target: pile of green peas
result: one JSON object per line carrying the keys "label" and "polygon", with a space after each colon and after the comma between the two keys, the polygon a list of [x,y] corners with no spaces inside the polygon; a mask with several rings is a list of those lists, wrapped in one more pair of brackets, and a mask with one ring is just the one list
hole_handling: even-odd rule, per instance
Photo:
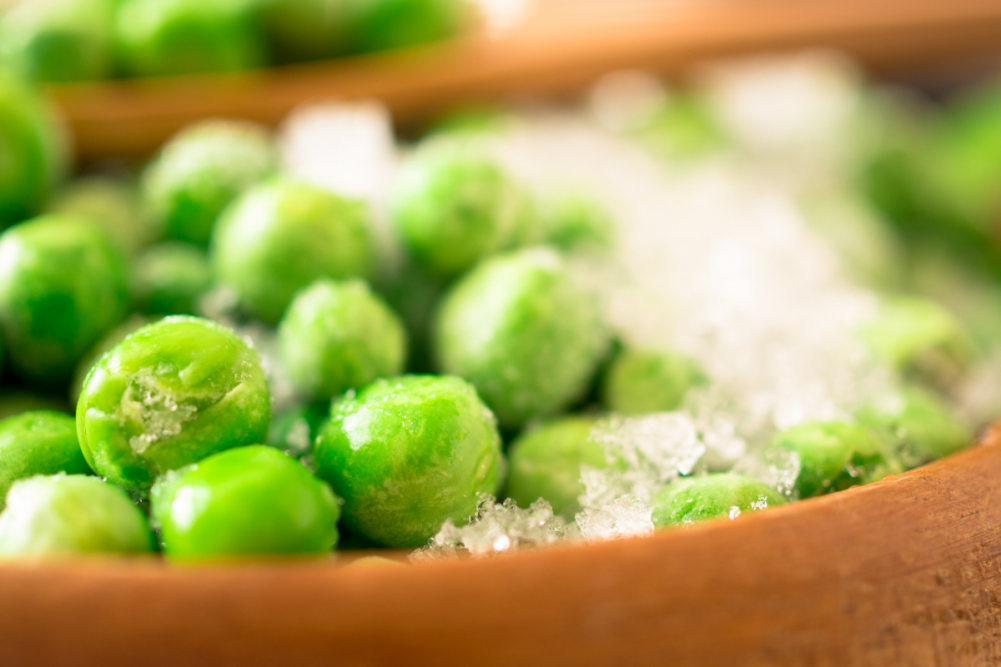
{"label": "pile of green peas", "polygon": [[[65,185],[58,132],[34,92],[12,76],[0,75],[0,144],[16,152],[18,168],[0,173],[0,340],[6,393],[0,397],[0,551],[5,556],[161,552],[173,559],[206,559],[287,554],[329,554],[342,533],[367,546],[410,548],[424,546],[446,521],[465,523],[484,494],[509,497],[525,508],[541,497],[569,520],[580,510],[583,469],[623,467],[593,438],[593,425],[603,414],[640,415],[679,409],[688,393],[713,381],[697,361],[675,350],[631,348],[613,339],[595,295],[576,278],[568,260],[576,253],[600,252],[611,243],[611,214],[582,193],[561,193],[542,201],[473,142],[428,140],[405,163],[391,197],[391,222],[408,259],[396,272],[385,271],[376,252],[372,215],[363,203],[282,174],[274,140],[266,129],[245,122],[212,120],[185,129],[167,143],[135,182],[96,177]],[[664,527],[739,515],[873,481],[951,454],[972,442],[972,435],[938,393],[969,365],[974,347],[960,322],[935,302],[912,297],[891,301],[859,339],[906,380],[894,400],[867,405],[849,420],[806,423],[776,434],[766,453],[795,454],[801,465],[789,496],[740,473],[716,473],[680,478],[653,497],[653,524]],[[236,318],[274,329],[278,359],[295,391],[295,404],[274,407],[265,364],[254,345],[236,330],[201,316],[205,297],[218,289],[232,295]]]}

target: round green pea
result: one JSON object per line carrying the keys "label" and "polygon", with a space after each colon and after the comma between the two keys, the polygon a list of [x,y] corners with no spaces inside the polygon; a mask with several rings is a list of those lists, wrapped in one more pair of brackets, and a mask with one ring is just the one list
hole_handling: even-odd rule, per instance
{"label": "round green pea", "polygon": [[226,120],[210,120],[188,126],[166,143],[159,155],[146,171],[142,183],[142,195],[151,212],[160,223],[169,239],[205,246],[209,243],[216,222],[223,210],[244,191],[274,173],[278,165],[277,149],[271,136],[265,128],[249,122]]}
{"label": "round green pea", "polygon": [[351,49],[357,52],[366,52],[398,49],[446,39],[460,33],[464,20],[464,4],[455,0],[361,0],[353,5]]}
{"label": "round green pea", "polygon": [[670,351],[637,350],[632,348],[617,355],[607,370],[601,386],[602,403],[610,410],[624,414],[637,414],[673,411],[679,407],[690,388],[706,384],[709,380],[697,362],[686,356]]}
{"label": "round green pea", "polygon": [[48,206],[48,212],[70,215],[102,228],[127,256],[133,256],[154,240],[158,232],[150,217],[143,207],[137,190],[130,184],[117,179],[101,177],[89,177],[74,181],[58,192]]}
{"label": "round green pea", "polygon": [[154,546],[153,536],[145,516],[121,489],[94,477],[79,475],[57,475],[53,476],[38,476],[17,482],[10,489],[5,510],[0,515],[0,556],[49,556],[106,553],[128,554],[151,552]]}
{"label": "round green pea", "polygon": [[800,464],[800,470],[793,488],[801,499],[844,490],[850,487],[876,481],[889,474],[900,472],[900,466],[880,439],[870,430],[860,425],[846,422],[811,422],[787,429],[778,433],[768,447],[773,450],[782,450],[796,454]]}
{"label": "round green pea", "polygon": [[139,314],[133,314],[124,321],[106,333],[91,350],[86,353],[76,367],[70,385],[69,397],[73,405],[76,405],[83,388],[84,383],[91,370],[104,355],[119,344],[129,335],[140,328],[151,323],[151,319]]}
{"label": "round green pea", "polygon": [[597,301],[573,279],[560,256],[546,247],[518,251],[487,260],[462,279],[445,297],[436,321],[435,351],[442,372],[462,376],[471,382],[505,427],[516,427],[530,419],[560,412],[584,393],[607,345],[607,336]]}
{"label": "round green pea", "polygon": [[895,394],[874,401],[860,412],[858,420],[885,436],[900,460],[907,469],[917,467],[959,451],[971,445],[975,434],[934,394],[919,387],[908,387]]}
{"label": "round green pea", "polygon": [[358,280],[338,282],[322,279],[297,295],[280,323],[278,337],[280,355],[295,389],[310,400],[328,400],[350,389],[360,389],[378,378],[397,376],[403,371],[406,351],[406,333],[399,319],[384,302],[372,293],[365,282]]}
{"label": "round green pea", "polygon": [[656,528],[687,524],[726,516],[732,520],[743,513],[761,510],[786,503],[785,499],[775,490],[758,480],[732,473],[718,473],[703,476],[677,479],[655,495],[652,501],[653,507],[652,520]]}
{"label": "round green pea", "polygon": [[297,292],[323,277],[338,279],[353,277],[366,277],[373,271],[374,247],[367,213],[360,203],[348,200],[305,182],[277,179],[250,190],[230,206],[220,220],[213,239],[210,253],[213,269],[218,280],[235,291],[247,312],[269,324],[277,324]]}
{"label": "round green pea", "polygon": [[22,378],[39,383],[54,383],[68,381],[77,363],[105,332],[121,320],[128,308],[128,277],[124,259],[102,231],[85,223],[65,217],[50,214],[18,225],[0,235],[0,325],[12,367]]}
{"label": "round green pea", "polygon": [[425,544],[449,519],[463,524],[475,512],[479,494],[496,494],[502,475],[501,442],[492,413],[480,400],[473,387],[459,378],[446,376],[407,376],[377,381],[354,396],[350,395],[332,405],[330,421],[323,427],[313,449],[318,477],[327,480],[345,501],[343,512],[347,528],[387,547],[416,547]]}
{"label": "round green pea", "polygon": [[932,301],[911,297],[899,297],[884,302],[874,320],[861,331],[862,339],[875,358],[883,362],[907,378],[939,388],[946,388],[952,385],[973,360],[975,351],[972,341],[959,323],[944,307]]}
{"label": "round green pea", "polygon": [[488,254],[517,245],[534,232],[533,214],[528,197],[494,160],[460,143],[442,143],[419,151],[405,163],[393,191],[391,205],[393,223],[413,259],[426,270],[438,277],[452,277],[465,271]]}
{"label": "round green pea", "polygon": [[544,198],[540,204],[539,218],[543,230],[542,239],[545,243],[564,251],[600,251],[610,249],[614,238],[614,224],[611,215],[599,202],[585,193],[574,190],[565,190]]}
{"label": "round green pea", "polygon": [[10,488],[16,481],[37,475],[50,475],[58,473],[87,474],[91,471],[84,458],[77,440],[75,420],[67,414],[48,410],[26,412],[0,421],[0,509],[4,508],[4,500]]}
{"label": "round green pea", "polygon": [[351,4],[337,0],[254,0],[255,16],[263,28],[272,52],[278,62],[298,62],[330,57],[342,54],[348,49],[349,33],[351,26]]}
{"label": "round green pea", "polygon": [[261,66],[265,60],[264,36],[254,23],[249,3],[231,0],[120,0],[115,23],[116,48],[123,66],[128,74],[142,77],[236,71]]}
{"label": "round green pea", "polygon": [[554,512],[570,519],[581,510],[578,499],[585,491],[582,481],[582,466],[600,469],[609,466],[604,447],[590,438],[595,418],[575,416],[559,419],[526,432],[513,442],[509,451],[509,468],[506,491],[521,507],[528,507],[541,497],[549,502]]}
{"label": "round green pea", "polygon": [[197,247],[182,243],[164,243],[153,246],[137,258],[133,275],[133,289],[134,305],[142,312],[152,315],[195,314],[200,298],[212,287],[213,277],[206,253]]}
{"label": "round green pea", "polygon": [[0,170],[0,229],[25,219],[40,211],[62,175],[65,158],[62,137],[52,116],[40,97],[15,76],[0,69],[0,153],[3,157],[3,166]]}
{"label": "round green pea", "polygon": [[0,54],[11,60],[15,66],[27,76],[36,80],[50,82],[68,82],[105,79],[111,77],[113,66],[113,28],[114,0],[34,0],[19,3],[0,19]]}
{"label": "round green pea", "polygon": [[216,557],[279,554],[321,554],[329,552],[337,542],[338,499],[327,484],[315,478],[307,468],[294,459],[271,447],[257,445],[232,449],[209,457],[196,464],[167,474],[156,483],[151,492],[152,520],[159,526],[164,552],[173,559],[202,559]]}
{"label": "round green pea", "polygon": [[92,469],[121,487],[141,493],[148,490],[157,476],[200,460],[218,451],[265,441],[270,419],[270,397],[258,354],[230,330],[209,321],[191,317],[173,316],[136,331],[102,358],[87,377],[77,407],[77,427],[81,448]]}

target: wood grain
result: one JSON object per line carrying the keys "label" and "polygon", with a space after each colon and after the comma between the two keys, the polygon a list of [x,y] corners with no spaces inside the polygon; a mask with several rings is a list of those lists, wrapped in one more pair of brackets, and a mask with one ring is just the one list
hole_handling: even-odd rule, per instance
{"label": "wood grain", "polygon": [[548,0],[524,26],[497,39],[482,35],[434,47],[233,75],[59,86],[51,88],[75,134],[81,158],[147,154],[185,123],[208,116],[240,117],[274,124],[301,102],[329,98],[378,98],[386,102],[399,122],[418,122],[456,105],[524,95],[563,95],[573,93],[602,73],[622,67],[643,67],[664,73],[677,73],[704,59],[756,52],[820,47],[842,49],[879,73],[900,73],[998,55],[1001,38],[1001,4],[995,0],[743,0],[615,0]]}
{"label": "wood grain", "polygon": [[511,555],[490,560],[440,562],[400,568],[347,568],[328,563],[174,567],[147,561],[0,566],[0,663],[7,665],[362,665],[658,665],[757,666],[996,665],[1001,659],[1001,434],[994,432],[976,448],[933,465],[870,486],[745,517],[639,539]]}

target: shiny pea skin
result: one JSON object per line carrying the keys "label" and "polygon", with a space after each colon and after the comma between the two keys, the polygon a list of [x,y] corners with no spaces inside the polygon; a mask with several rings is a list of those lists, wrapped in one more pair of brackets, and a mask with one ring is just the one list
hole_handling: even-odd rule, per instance
{"label": "shiny pea skin", "polygon": [[37,475],[51,475],[59,473],[78,474],[89,474],[91,471],[82,454],[77,438],[75,420],[67,414],[48,410],[40,410],[27,412],[0,420],[0,509],[4,508],[4,500],[10,488],[16,481]]}
{"label": "shiny pea skin", "polygon": [[495,417],[479,399],[473,386],[458,378],[447,376],[406,376],[377,381],[368,387],[333,404],[330,421],[322,428],[314,448],[317,475],[330,483],[336,493],[344,499],[343,516],[346,527],[382,545],[401,548],[422,546],[449,520],[462,524],[475,512],[479,494],[496,494],[503,475],[504,465]]}
{"label": "shiny pea skin", "polygon": [[6,507],[0,515],[0,557],[35,557],[92,554],[131,554],[151,552],[154,546],[153,534],[144,515],[123,490],[94,477],[79,475],[35,476],[15,483],[8,494]]}
{"label": "shiny pea skin", "polygon": [[786,503],[785,499],[777,491],[758,480],[732,473],[719,473],[696,477],[677,479],[665,487],[654,496],[652,519],[655,527],[660,528],[675,525],[684,525],[715,518],[726,517],[732,520],[745,513],[762,510]]}
{"label": "shiny pea skin", "polygon": [[159,527],[164,551],[168,557],[175,559],[194,559],[277,554],[327,554],[337,542],[338,499],[328,484],[315,478],[309,470],[296,460],[271,447],[255,445],[232,449],[209,457],[196,464],[168,473],[156,483],[151,494],[152,518]]}
{"label": "shiny pea skin", "polygon": [[160,474],[194,463],[221,450],[262,442],[267,438],[271,409],[266,380],[258,354],[226,327],[199,318],[173,316],[138,330],[104,356],[87,377],[77,407],[77,427],[82,451],[94,471],[118,485],[142,496]]}
{"label": "shiny pea skin", "polygon": [[680,406],[689,389],[706,384],[708,378],[696,361],[688,357],[672,351],[630,349],[624,351],[615,357],[606,372],[601,387],[602,402],[609,410],[625,414],[637,414],[673,411]]}

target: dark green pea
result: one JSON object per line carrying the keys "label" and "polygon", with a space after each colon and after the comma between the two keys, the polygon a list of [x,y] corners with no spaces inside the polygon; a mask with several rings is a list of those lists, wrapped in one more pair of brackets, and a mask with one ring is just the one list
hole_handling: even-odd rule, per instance
{"label": "dark green pea", "polygon": [[394,224],[413,259],[432,275],[445,278],[460,274],[488,254],[520,244],[535,232],[534,214],[527,196],[493,159],[461,143],[442,143],[418,151],[404,164],[392,195],[392,216]]}
{"label": "dark green pea", "polygon": [[187,127],[167,142],[156,159],[146,171],[142,184],[143,196],[152,213],[162,224],[167,238],[203,246],[208,244],[218,217],[226,207],[243,192],[275,172],[278,165],[277,149],[268,131],[263,127],[243,121],[209,120]]}
{"label": "dark green pea", "polygon": [[34,0],[19,3],[0,20],[0,55],[4,55],[31,79],[48,82],[68,82],[107,79],[112,73],[114,0]]}
{"label": "dark green pea", "polygon": [[81,474],[91,473],[78,444],[74,419],[67,414],[53,411],[30,411],[0,421],[0,509],[4,508],[4,498],[15,481],[38,475],[50,475],[58,473]]}
{"label": "dark green pea", "polygon": [[330,420],[322,429],[314,448],[317,475],[328,481],[345,501],[343,512],[347,527],[386,547],[416,547],[427,543],[447,519],[463,524],[475,513],[479,494],[496,494],[503,474],[501,443],[494,417],[469,384],[453,376],[408,376],[390,380],[379,380],[357,394],[333,403]]}
{"label": "dark green pea", "polygon": [[575,416],[560,419],[532,429],[515,440],[509,451],[509,469],[506,491],[522,507],[527,507],[540,498],[547,500],[555,512],[571,520],[581,509],[578,499],[585,491],[582,481],[582,466],[600,469],[609,466],[604,447],[590,438],[595,418]]}
{"label": "dark green pea", "polygon": [[150,552],[154,546],[153,536],[145,516],[121,489],[94,477],[79,475],[34,476],[15,483],[8,494],[6,508],[0,516],[0,555],[8,557],[47,556],[106,553],[127,554]]}
{"label": "dark green pea", "polygon": [[351,23],[351,4],[337,0],[255,0],[253,3],[257,20],[264,30],[273,54],[279,62],[298,62],[326,58],[343,54],[349,47]]}
{"label": "dark green pea", "polygon": [[465,5],[457,0],[361,0],[354,5],[351,47],[353,51],[360,52],[380,51],[403,48],[442,40],[457,35],[463,26]]}
{"label": "dark green pea", "polygon": [[785,504],[785,499],[775,490],[758,480],[731,473],[721,473],[702,476],[677,479],[657,493],[652,500],[653,508],[652,520],[656,528],[689,524],[700,521],[724,517],[732,520],[745,513]]}
{"label": "dark green pea", "polygon": [[270,419],[270,401],[265,377],[257,353],[231,331],[210,321],[177,315],[138,330],[104,356],[87,377],[77,408],[77,427],[82,451],[94,471],[122,487],[143,494],[160,474],[196,462],[218,451],[265,441]]}
{"label": "dark green pea", "polygon": [[813,422],[790,428],[778,433],[768,447],[772,450],[783,450],[797,454],[800,464],[800,471],[793,488],[801,499],[843,490],[849,487],[876,481],[887,475],[900,472],[900,465],[887,449],[884,443],[870,430],[857,424],[842,422]]}
{"label": "dark green pea", "polygon": [[919,387],[910,387],[874,402],[864,408],[859,415],[859,420],[884,436],[888,441],[905,468],[910,469],[944,457],[970,446],[974,439],[974,433],[934,394]]}
{"label": "dark green pea", "polygon": [[113,328],[102,337],[93,348],[84,355],[74,372],[70,387],[69,397],[73,405],[76,405],[83,388],[84,383],[91,370],[104,355],[118,345],[129,335],[140,328],[151,323],[150,318],[137,314],[133,314],[120,324]]}
{"label": "dark green pea", "polygon": [[302,464],[273,448],[258,445],[237,448],[211,456],[194,465],[169,473],[157,482],[151,493],[152,518],[159,527],[164,551],[172,559],[202,559],[215,557],[287,554],[326,554],[337,542],[338,499],[327,484],[317,479]]}
{"label": "dark green pea", "polygon": [[127,271],[123,257],[101,231],[85,223],[51,214],[17,225],[0,235],[0,325],[12,367],[24,379],[39,383],[52,383],[68,381],[77,363],[105,332],[121,320],[126,312],[129,300]]}
{"label": "dark green pea", "polygon": [[236,71],[261,66],[265,61],[264,37],[254,22],[249,3],[230,0],[120,0],[115,27],[116,46],[123,66],[128,74],[141,77]]}
{"label": "dark green pea", "polygon": [[625,414],[637,414],[673,411],[679,407],[689,389],[706,384],[709,380],[697,362],[686,356],[670,351],[634,350],[623,351],[612,362],[605,375],[601,388],[602,402],[609,410]]}
{"label": "dark green pea", "polygon": [[338,282],[322,279],[297,295],[282,320],[278,330],[278,343],[281,359],[297,392],[313,401],[328,400],[350,389],[360,389],[378,378],[397,376],[403,371],[406,351],[406,333],[396,315],[360,280]]}
{"label": "dark green pea", "polygon": [[138,310],[151,315],[195,314],[200,298],[211,288],[213,280],[212,272],[205,252],[197,247],[182,243],[165,243],[153,246],[137,258],[133,275],[133,291],[134,303]]}
{"label": "dark green pea", "polygon": [[957,320],[942,306],[932,301],[909,297],[898,297],[884,301],[875,319],[861,331],[862,339],[875,358],[886,364],[906,378],[940,388],[947,388],[954,384],[973,359],[975,352],[972,342]]}
{"label": "dark green pea", "polygon": [[489,259],[468,274],[446,296],[437,317],[435,351],[442,371],[469,379],[505,427],[516,427],[533,418],[556,414],[583,394],[608,342],[597,301],[573,279],[560,256],[546,247],[518,251]]}
{"label": "dark green pea", "polygon": [[113,242],[117,244],[126,256],[132,257],[154,240],[159,232],[143,207],[138,192],[131,184],[112,178],[93,177],[76,180],[57,193],[48,207],[49,212],[70,215],[102,228]]}
{"label": "dark green pea", "polygon": [[212,242],[211,261],[217,280],[235,291],[247,312],[269,324],[277,324],[297,292],[321,278],[367,277],[373,271],[374,249],[368,214],[360,203],[344,199],[311,184],[283,179],[277,179],[249,191],[234,203],[221,218]]}
{"label": "dark green pea", "polygon": [[38,95],[10,73],[0,70],[0,144],[4,157],[4,167],[0,171],[0,229],[25,219],[40,211],[63,173],[65,158],[63,139],[49,110]]}

